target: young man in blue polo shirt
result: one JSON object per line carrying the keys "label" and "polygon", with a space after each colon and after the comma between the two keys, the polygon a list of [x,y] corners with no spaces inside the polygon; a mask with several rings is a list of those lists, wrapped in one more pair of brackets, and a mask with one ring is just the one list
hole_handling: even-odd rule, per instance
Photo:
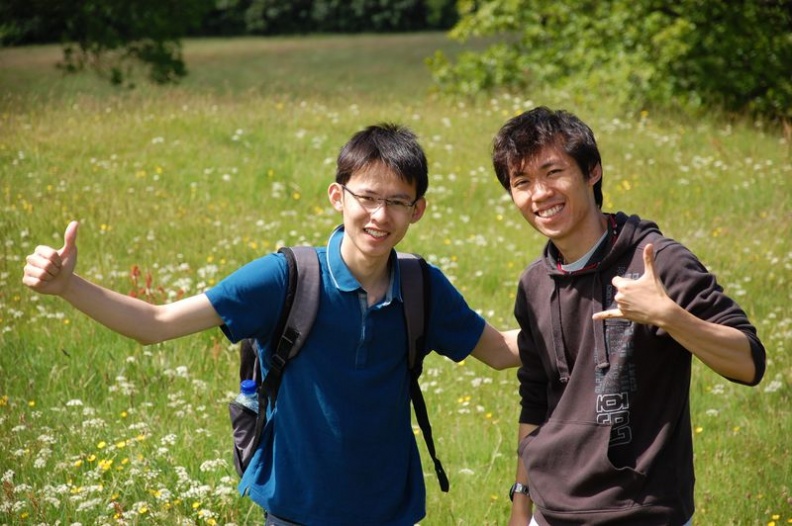
{"label": "young man in blue polo shirt", "polygon": [[[318,248],[322,279],[320,306],[314,326],[300,354],[292,360],[282,380],[276,405],[263,432],[261,444],[241,482],[239,489],[268,511],[267,525],[398,526],[415,524],[425,516],[425,490],[419,454],[411,424],[406,332],[400,293],[400,277],[394,248],[426,210],[427,161],[414,133],[403,127],[382,123],[355,134],[339,153],[335,180],[328,188],[329,201],[343,216],[343,224],[331,233],[327,246]],[[39,247],[28,257],[23,282],[38,293],[59,295],[78,309],[113,330],[147,345],[220,326],[232,342],[255,337],[262,348],[264,374],[272,352],[269,344],[287,291],[287,268],[282,254],[270,254],[246,265],[203,294],[164,305],[155,305],[96,286],[75,274],[77,222],[67,226],[63,248]],[[439,269],[430,266],[430,326],[425,329],[429,348],[458,362],[471,354],[496,369],[517,366],[516,331],[500,333],[474,312]]]}

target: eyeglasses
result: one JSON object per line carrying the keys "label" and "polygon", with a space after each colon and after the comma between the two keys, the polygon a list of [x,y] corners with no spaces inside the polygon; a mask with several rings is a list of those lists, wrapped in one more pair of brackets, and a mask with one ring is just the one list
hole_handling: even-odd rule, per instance
{"label": "eyeglasses", "polygon": [[398,213],[408,213],[412,207],[416,204],[419,198],[417,198],[411,202],[403,199],[394,199],[356,194],[343,184],[338,183],[344,190],[354,197],[361,207],[370,213],[374,213],[384,205],[389,209]]}

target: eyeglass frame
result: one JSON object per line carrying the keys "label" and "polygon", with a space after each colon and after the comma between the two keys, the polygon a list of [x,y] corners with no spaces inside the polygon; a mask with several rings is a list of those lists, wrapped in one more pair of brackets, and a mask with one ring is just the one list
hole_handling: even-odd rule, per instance
{"label": "eyeglass frame", "polygon": [[358,195],[342,183],[337,183],[342,189],[350,194],[363,209],[370,213],[374,213],[384,206],[394,211],[399,212],[407,213],[417,204],[421,197],[415,198],[412,202],[408,202],[396,199],[363,195]]}

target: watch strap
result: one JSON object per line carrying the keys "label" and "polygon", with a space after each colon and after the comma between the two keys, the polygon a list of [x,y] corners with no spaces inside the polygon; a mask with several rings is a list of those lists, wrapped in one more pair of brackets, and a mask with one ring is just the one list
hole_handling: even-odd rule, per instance
{"label": "watch strap", "polygon": [[529,491],[529,487],[527,484],[523,484],[518,482],[514,483],[509,492],[509,496],[511,501],[513,501],[515,493],[519,493],[523,494],[527,496],[530,495]]}

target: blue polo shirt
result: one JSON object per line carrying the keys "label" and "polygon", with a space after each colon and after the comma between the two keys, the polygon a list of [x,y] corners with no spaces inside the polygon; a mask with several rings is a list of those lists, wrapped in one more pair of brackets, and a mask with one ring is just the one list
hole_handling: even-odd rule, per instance
{"label": "blue polo shirt", "polygon": [[[343,228],[333,231],[326,248],[318,248],[322,279],[320,306],[314,326],[300,353],[289,363],[282,380],[275,409],[271,411],[258,449],[240,484],[240,490],[272,514],[301,524],[331,526],[411,526],[425,517],[425,491],[422,468],[411,421],[407,341],[400,289],[400,277],[395,253],[391,255],[391,283],[384,300],[369,308],[365,292],[342,260],[340,252]],[[224,322],[223,331],[233,343],[245,338],[256,338],[262,347],[261,366],[266,375],[272,352],[270,342],[287,290],[287,266],[282,254],[270,254],[240,268],[207,292],[208,298]],[[426,335],[430,348],[458,362],[470,354],[483,332],[484,320],[474,312],[438,268],[430,266],[431,313]]]}

